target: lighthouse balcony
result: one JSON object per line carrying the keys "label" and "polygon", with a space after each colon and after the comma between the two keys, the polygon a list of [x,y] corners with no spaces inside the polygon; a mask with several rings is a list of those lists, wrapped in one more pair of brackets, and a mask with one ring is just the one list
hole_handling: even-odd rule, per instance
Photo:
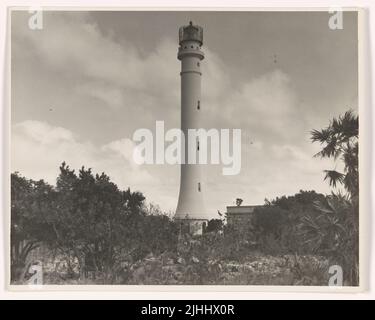
{"label": "lighthouse balcony", "polygon": [[180,60],[184,57],[189,56],[193,56],[198,58],[201,60],[205,59],[204,58],[204,54],[203,51],[201,51],[199,46],[194,46],[191,48],[192,46],[180,46],[178,50],[178,59]]}

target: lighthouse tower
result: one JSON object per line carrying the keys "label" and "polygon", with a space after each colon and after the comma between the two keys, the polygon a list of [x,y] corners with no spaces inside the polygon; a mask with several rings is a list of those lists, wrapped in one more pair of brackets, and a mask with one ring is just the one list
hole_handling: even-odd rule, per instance
{"label": "lighthouse tower", "polygon": [[[180,191],[175,218],[181,225],[181,229],[193,235],[199,235],[203,232],[208,220],[204,203],[203,195],[205,188],[201,180],[201,165],[199,164],[199,140],[195,141],[195,150],[189,150],[188,135],[188,129],[197,129],[201,128],[201,116],[202,111],[201,96],[201,62],[204,58],[204,53],[200,50],[203,43],[203,31],[202,27],[195,25],[190,21],[189,25],[180,27],[179,32],[179,41],[178,58],[181,62],[181,129],[185,136],[185,163],[181,165]],[[195,152],[196,164],[188,163],[189,156],[189,152]]]}

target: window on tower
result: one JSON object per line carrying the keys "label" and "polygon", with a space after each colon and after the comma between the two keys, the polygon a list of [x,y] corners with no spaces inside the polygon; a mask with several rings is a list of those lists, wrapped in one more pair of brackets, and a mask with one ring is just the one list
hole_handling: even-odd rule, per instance
{"label": "window on tower", "polygon": [[197,151],[199,151],[199,139],[197,137]]}
{"label": "window on tower", "polygon": [[200,101],[198,99],[197,105],[197,109],[200,110]]}
{"label": "window on tower", "polygon": [[201,192],[201,184],[202,183],[198,182],[198,192]]}

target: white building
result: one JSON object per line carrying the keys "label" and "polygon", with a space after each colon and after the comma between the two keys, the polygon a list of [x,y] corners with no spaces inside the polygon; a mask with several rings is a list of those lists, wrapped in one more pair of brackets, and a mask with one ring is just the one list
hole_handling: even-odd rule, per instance
{"label": "white building", "polygon": [[[197,129],[201,128],[201,111],[202,107],[201,98],[201,79],[202,75],[201,68],[201,62],[204,58],[204,54],[201,49],[203,42],[203,30],[201,26],[193,25],[191,21],[188,26],[182,26],[179,30],[179,41],[178,58],[181,62],[181,128],[186,138],[188,135],[188,129]],[[204,203],[204,195],[205,187],[201,180],[201,171],[202,169],[200,164],[181,164],[180,190],[175,219],[181,222],[181,226],[190,233],[194,235],[201,234],[207,224],[208,218]],[[185,143],[185,159],[188,159],[188,143]],[[199,141],[197,141],[197,147],[195,151],[197,157],[199,152]]]}

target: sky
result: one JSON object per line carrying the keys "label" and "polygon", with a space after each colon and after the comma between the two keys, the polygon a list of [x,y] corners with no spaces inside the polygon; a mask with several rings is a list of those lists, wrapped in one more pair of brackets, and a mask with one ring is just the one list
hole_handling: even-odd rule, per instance
{"label": "sky", "polygon": [[33,179],[43,179],[55,185],[59,166],[64,161],[76,170],[84,165],[99,173],[105,171],[120,188],[143,191],[148,202],[156,204],[169,213],[174,213],[177,204],[180,174],[179,165],[135,165],[132,156],[134,145],[132,137],[135,130],[146,127],[155,132],[155,122],[163,120],[167,129],[180,127],[180,63],[177,59],[178,39],[178,28],[191,20],[204,28],[204,58],[202,62],[202,88],[201,109],[204,128],[242,129],[242,167],[239,175],[227,176],[222,175],[222,165],[207,165],[201,178],[208,216],[217,217],[217,211],[225,212],[226,206],[235,204],[235,198],[243,198],[243,204],[255,205],[282,195],[292,195],[302,190],[330,193],[330,188],[324,178],[323,170],[341,167],[332,161],[312,157],[321,147],[310,142],[310,131],[328,126],[329,120],[351,109],[356,111],[358,107],[358,94],[357,13],[345,12],[343,18],[343,29],[333,30],[328,28],[329,12],[115,12],[109,11],[43,12],[43,30],[31,30],[27,24],[32,14],[25,11],[12,12],[11,36],[11,170]]}

